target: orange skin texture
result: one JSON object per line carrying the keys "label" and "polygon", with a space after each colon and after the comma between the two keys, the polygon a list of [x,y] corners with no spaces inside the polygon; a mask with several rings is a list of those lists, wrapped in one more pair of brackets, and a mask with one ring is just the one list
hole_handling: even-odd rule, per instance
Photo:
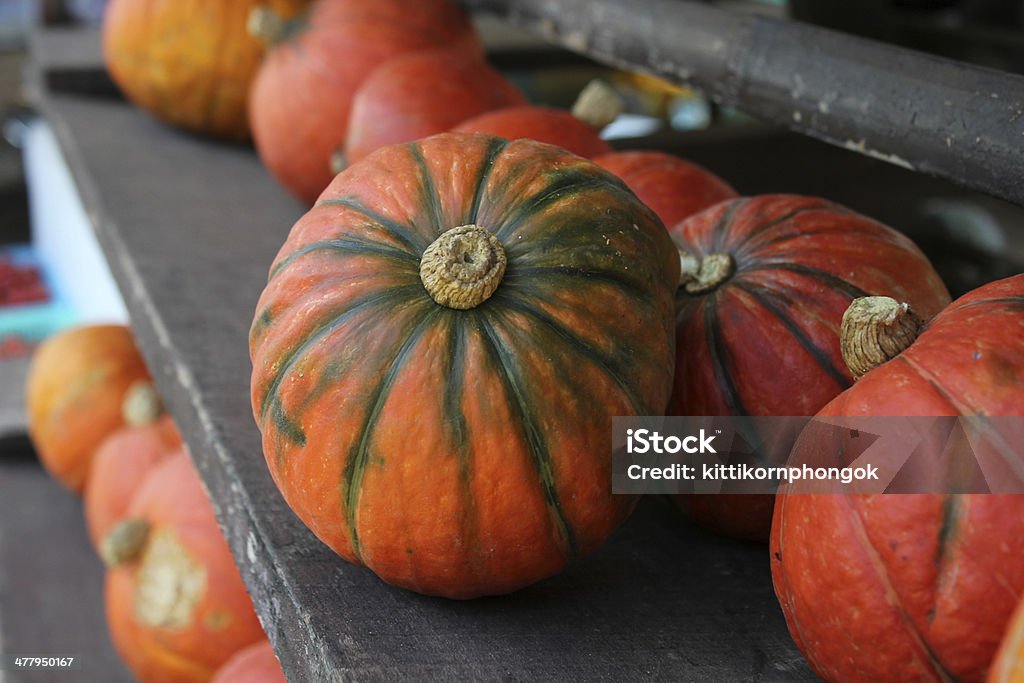
{"label": "orange skin texture", "polygon": [[110,435],[97,450],[91,466],[90,474],[84,493],[84,513],[89,536],[95,548],[114,524],[124,518],[133,497],[151,469],[182,447],[182,439],[171,417],[166,414],[150,424],[141,426],[126,426]]}
{"label": "orange skin texture", "polygon": [[[767,195],[721,203],[669,228],[677,246],[701,257],[718,252],[729,252],[737,262],[736,272],[717,288],[705,294],[688,294],[681,289],[677,299],[677,357],[674,392],[668,408],[670,415],[811,416],[853,382],[839,350],[838,332],[842,317],[856,290],[906,301],[926,320],[950,302],[948,292],[926,258],[910,240],[890,228],[823,199],[787,195]],[[718,496],[704,501],[689,495],[678,498],[676,502],[729,535],[766,540],[772,508],[767,499],[758,495]],[[778,308],[807,341],[803,342],[769,306]]]}
{"label": "orange skin texture", "polygon": [[488,111],[527,103],[522,93],[497,71],[482,61],[467,60],[456,50],[433,50],[403,55],[388,62],[374,71],[361,86],[354,99],[344,150],[346,162],[355,163],[380,147],[414,140],[450,130],[459,123]]}
{"label": "orange skin texture", "polygon": [[[563,149],[527,140],[509,142],[487,135],[442,134],[411,144],[385,147],[338,176],[315,207],[292,228],[260,299],[250,337],[253,409],[270,472],[289,505],[320,539],[346,560],[367,566],[388,583],[424,593],[460,598],[509,592],[556,573],[603,542],[632,509],[633,498],[610,495],[611,417],[662,411],[670,389],[672,292],[678,279],[678,259],[663,226],[616,178]],[[510,263],[495,295],[472,310],[458,311],[435,304],[418,278],[422,250],[444,230],[474,222],[500,239]],[[569,179],[579,183],[554,194],[550,188]],[[580,353],[580,345],[593,349],[593,358]],[[573,276],[573,266],[593,275]],[[623,289],[612,276],[631,283]]]}
{"label": "orange skin texture", "polygon": [[[771,541],[773,582],[791,633],[816,672],[828,681],[947,681],[950,676],[964,682],[984,680],[1012,613],[1024,590],[1024,495],[871,495],[785,494],[781,489],[776,504]],[[818,413],[823,416],[956,415],[1024,415],[1024,389],[1015,366],[1024,356],[1024,275],[989,284],[958,299],[934,319],[915,342],[894,359],[872,370]],[[800,441],[793,458],[813,458],[816,453],[802,453]],[[1021,443],[1012,443],[1019,458]]]}
{"label": "orange skin texture", "polygon": [[321,0],[313,5],[302,30],[272,48],[253,83],[249,116],[258,154],[272,175],[295,196],[310,206],[333,178],[331,156],[344,145],[353,97],[364,80],[376,67],[405,52],[445,47],[459,51],[465,60],[482,60],[483,47],[468,17],[449,0],[358,0]]}
{"label": "orange skin texture", "polygon": [[210,683],[287,683],[285,676],[269,641],[264,641],[246,647],[233,656],[217,673]]}
{"label": "orange skin texture", "polygon": [[248,136],[247,109],[249,88],[264,53],[264,45],[248,33],[246,26],[248,14],[255,7],[268,5],[283,16],[293,16],[311,0],[111,0],[106,9],[103,31],[103,48],[106,63],[113,79],[128,99],[163,121],[195,132],[232,140],[245,140]]}
{"label": "orange skin texture", "polygon": [[1024,600],[1018,606],[1003,639],[995,660],[989,672],[988,683],[1024,683]]}
{"label": "orange skin texture", "polygon": [[74,492],[80,493],[84,488],[94,452],[106,437],[123,426],[122,405],[124,394],[135,382],[150,379],[146,365],[137,348],[129,328],[119,325],[98,325],[74,328],[52,336],[38,348],[32,360],[26,383],[26,396],[29,434],[42,463],[54,478]]}
{"label": "orange skin texture", "polygon": [[656,213],[666,226],[672,226],[689,217],[722,201],[737,197],[735,190],[723,180],[706,169],[673,155],[658,151],[625,151],[610,153],[595,157],[593,161],[623,180],[638,197]]}
{"label": "orange skin texture", "polygon": [[153,467],[133,501],[125,518],[144,519],[151,524],[150,538],[161,531],[170,531],[191,559],[202,566],[205,576],[203,592],[191,611],[188,624],[180,628],[147,625],[136,618],[135,605],[140,560],[127,562],[108,571],[106,581],[106,602],[107,620],[116,650],[129,669],[143,683],[185,683],[209,681],[220,667],[241,648],[265,638],[229,549],[219,530],[214,513],[198,475],[186,453],[182,450]]}
{"label": "orange skin texture", "polygon": [[600,138],[599,133],[568,111],[539,106],[519,106],[499,109],[485,113],[465,121],[453,128],[453,132],[490,134],[509,139],[527,138],[559,146],[582,157],[591,158],[611,151],[610,145]]}

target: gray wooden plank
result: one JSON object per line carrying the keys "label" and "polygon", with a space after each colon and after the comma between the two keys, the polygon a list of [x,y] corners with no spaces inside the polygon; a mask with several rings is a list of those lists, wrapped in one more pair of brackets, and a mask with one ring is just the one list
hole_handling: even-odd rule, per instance
{"label": "gray wooden plank", "polygon": [[0,442],[0,655],[76,656],[81,666],[73,670],[0,671],[0,683],[33,683],[45,681],[81,681],[85,683],[128,683],[133,680],[114,652],[105,622],[103,599],[103,567],[88,541],[80,499],[58,485],[41,468],[25,440],[5,439]]}
{"label": "gray wooden plank", "polygon": [[318,542],[287,508],[266,471],[249,405],[248,327],[270,262],[302,209],[271,181],[250,149],[219,144],[165,128],[143,113],[117,102],[57,95],[41,90],[40,106],[54,128],[132,317],[132,324],[160,388],[182,428],[265,627],[292,681],[461,679],[484,680],[673,680],[677,679],[786,680],[812,677],[787,635],[771,586],[765,547],[716,538],[688,525],[662,500],[649,499],[603,550],[562,575],[510,596],[465,602],[423,597],[384,585],[367,571],[344,563]]}

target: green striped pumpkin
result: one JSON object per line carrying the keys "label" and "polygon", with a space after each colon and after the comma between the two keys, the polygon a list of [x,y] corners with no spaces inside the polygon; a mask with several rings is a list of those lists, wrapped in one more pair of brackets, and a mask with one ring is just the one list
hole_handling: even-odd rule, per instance
{"label": "green striped pumpkin", "polygon": [[527,140],[510,142],[488,135],[446,134],[382,149],[338,175],[315,206],[295,226],[272,267],[251,332],[253,408],[270,471],[288,503],[317,536],[346,560],[367,566],[387,582],[421,592],[459,598],[508,592],[551,575],[598,546],[631,510],[633,499],[611,495],[611,416],[663,413],[670,393],[674,353],[673,298],[680,271],[676,250],[659,220],[622,183],[593,164],[556,147]]}

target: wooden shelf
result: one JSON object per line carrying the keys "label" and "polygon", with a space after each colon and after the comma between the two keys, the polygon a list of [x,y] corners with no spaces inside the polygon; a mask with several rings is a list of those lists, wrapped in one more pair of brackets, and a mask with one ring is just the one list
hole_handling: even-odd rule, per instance
{"label": "wooden shelf", "polygon": [[564,574],[510,596],[463,602],[424,597],[385,585],[367,570],[348,565],[319,543],[288,509],[268,475],[250,408],[247,333],[270,262],[303,209],[269,178],[250,149],[223,145],[170,130],[119,100],[56,93],[37,77],[37,105],[53,127],[130,313],[132,324],[159,387],[184,434],[263,623],[292,681],[462,679],[478,680],[805,679],[814,678],[790,640],[772,591],[766,547],[720,539],[688,525],[666,500],[649,498],[605,547]]}

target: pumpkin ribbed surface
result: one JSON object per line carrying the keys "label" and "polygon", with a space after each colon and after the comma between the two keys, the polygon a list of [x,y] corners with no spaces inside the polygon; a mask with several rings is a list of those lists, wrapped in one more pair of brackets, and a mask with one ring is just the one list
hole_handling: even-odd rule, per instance
{"label": "pumpkin ribbed surface", "polygon": [[[774,584],[793,637],[819,675],[834,681],[983,681],[1017,601],[1024,591],[1024,495],[778,495],[772,532],[772,568]],[[1024,415],[1024,384],[1020,381],[1024,350],[1024,275],[983,286],[957,300],[931,321],[920,337],[897,357],[872,370],[825,407],[820,416],[961,415]],[[817,448],[814,453],[794,452],[796,461],[821,461]],[[1010,457],[1021,460],[1021,443],[1009,443]]]}
{"label": "pumpkin ribbed surface", "polygon": [[[443,134],[415,143],[384,148],[338,176],[315,207],[296,224],[274,263],[251,330],[253,408],[271,473],[293,510],[318,536],[344,558],[367,566],[388,582],[423,592],[461,598],[510,591],[554,573],[600,544],[632,508],[632,499],[611,496],[611,416],[661,413],[668,398],[673,352],[672,299],[679,261],[662,224],[618,180],[587,161],[549,145],[477,135]],[[460,310],[437,304],[421,278],[421,257],[445,232],[462,225],[484,260],[500,249],[507,262],[496,290],[474,306]],[[497,261],[476,262],[475,251],[444,251],[458,256],[445,267],[492,274],[501,270]]]}
{"label": "pumpkin ribbed surface", "polygon": [[105,59],[112,77],[128,98],[162,120],[194,131],[231,139],[245,139],[248,135],[248,91],[264,53],[264,45],[246,31],[248,14],[255,6],[268,5],[286,17],[299,12],[311,0],[110,0],[104,15],[103,44]]}
{"label": "pumpkin ribbed surface", "polygon": [[[839,348],[839,326],[851,299],[868,294],[891,296],[910,303],[924,318],[933,315],[949,302],[948,292],[926,258],[908,238],[877,222],[823,199],[783,195],[769,195],[723,202],[670,228],[684,258],[684,273],[677,297],[677,360],[674,391],[668,412],[676,415],[811,416],[852,382]],[[735,536],[765,540],[770,529],[771,506],[765,498],[722,496],[704,500],[683,495],[675,500],[704,523]]]}

